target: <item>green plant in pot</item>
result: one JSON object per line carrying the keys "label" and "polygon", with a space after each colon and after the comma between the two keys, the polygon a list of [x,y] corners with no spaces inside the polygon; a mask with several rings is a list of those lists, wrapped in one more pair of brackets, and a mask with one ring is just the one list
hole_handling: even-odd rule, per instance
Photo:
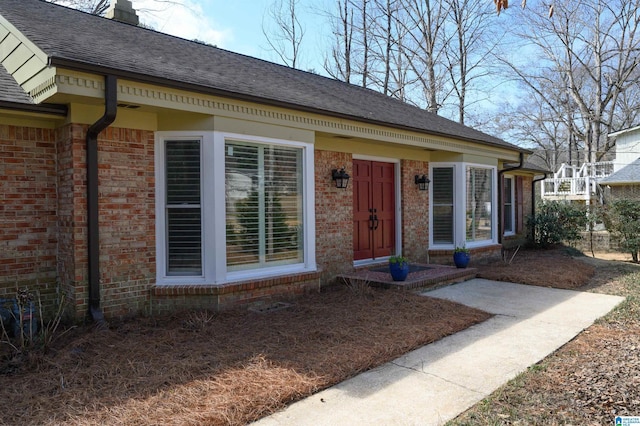
{"label": "green plant in pot", "polygon": [[454,250],[453,257],[454,263],[457,268],[466,268],[469,263],[471,255],[470,256],[470,251],[464,244],[461,246],[457,246]]}
{"label": "green plant in pot", "polygon": [[408,275],[409,271],[409,263],[408,259],[402,256],[391,256],[389,259],[389,270],[392,277],[394,281],[405,281]]}

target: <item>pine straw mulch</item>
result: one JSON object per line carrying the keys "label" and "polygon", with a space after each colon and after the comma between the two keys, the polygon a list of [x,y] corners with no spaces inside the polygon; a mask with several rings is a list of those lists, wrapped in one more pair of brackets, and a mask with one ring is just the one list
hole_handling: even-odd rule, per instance
{"label": "pine straw mulch", "polygon": [[[449,424],[456,425],[476,425],[481,424],[504,425],[598,425],[613,424],[616,416],[640,416],[640,266],[629,262],[595,259],[588,257],[579,257],[571,261],[565,268],[573,274],[578,261],[595,268],[595,274],[583,286],[577,286],[577,290],[620,295],[626,297],[625,301],[609,314],[581,333],[573,340],[466,412]],[[536,271],[541,273],[556,263],[560,265],[565,261],[560,250],[556,259],[540,253],[526,253],[533,259],[539,255]],[[553,279],[554,287],[561,283]]]}
{"label": "pine straw mulch", "polygon": [[393,359],[409,351],[488,319],[489,314],[451,302],[397,291],[351,291],[343,286],[297,299],[291,308],[262,314],[246,311],[219,313],[198,312],[167,318],[141,318],[114,325],[107,331],[79,330],[58,340],[48,354],[31,353],[28,357],[5,360],[0,366],[0,424],[131,425],[190,425],[244,424],[269,414],[294,401]]}
{"label": "pine straw mulch", "polygon": [[572,257],[571,250],[560,247],[556,247],[546,250],[540,250],[525,249],[519,250],[513,257],[513,252],[507,254],[504,261],[497,261],[483,265],[473,265],[478,271],[478,277],[494,280],[564,289],[575,289],[585,284],[595,274],[595,267]]}

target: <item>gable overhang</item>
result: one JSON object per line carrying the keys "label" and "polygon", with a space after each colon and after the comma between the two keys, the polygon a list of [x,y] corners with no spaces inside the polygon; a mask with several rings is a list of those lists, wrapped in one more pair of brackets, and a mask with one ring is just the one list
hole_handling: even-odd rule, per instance
{"label": "gable overhang", "polygon": [[[31,94],[32,90],[42,83],[42,74],[51,74],[52,70],[48,70],[48,55],[39,48],[19,31],[8,21],[4,17],[0,16],[0,63],[13,78],[23,89],[27,93]],[[40,100],[34,98],[35,103],[40,103]]]}

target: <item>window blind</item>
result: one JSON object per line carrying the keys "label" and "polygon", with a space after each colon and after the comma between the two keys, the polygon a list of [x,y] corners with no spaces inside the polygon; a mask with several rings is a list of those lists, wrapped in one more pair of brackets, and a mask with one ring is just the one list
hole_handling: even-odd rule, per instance
{"label": "window blind", "polygon": [[301,149],[266,145],[245,144],[238,142],[227,142],[225,164],[227,263],[229,270],[242,270],[272,265],[298,263],[303,261],[302,238],[302,182]]}
{"label": "window blind", "polygon": [[454,244],[454,171],[452,167],[444,167],[442,168],[434,168],[432,171],[432,181],[433,223],[432,227],[433,233],[433,242],[436,244]]}
{"label": "window blind", "polygon": [[169,140],[165,142],[166,180],[167,250],[167,275],[202,275],[202,241],[200,140]]}

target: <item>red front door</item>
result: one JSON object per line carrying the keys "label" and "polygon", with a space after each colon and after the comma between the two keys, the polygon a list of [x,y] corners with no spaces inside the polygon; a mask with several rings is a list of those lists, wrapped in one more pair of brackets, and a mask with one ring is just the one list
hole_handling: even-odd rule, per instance
{"label": "red front door", "polygon": [[393,255],[395,247],[395,197],[394,164],[361,160],[353,160],[354,204],[353,208],[354,216],[354,260],[373,259]]}

